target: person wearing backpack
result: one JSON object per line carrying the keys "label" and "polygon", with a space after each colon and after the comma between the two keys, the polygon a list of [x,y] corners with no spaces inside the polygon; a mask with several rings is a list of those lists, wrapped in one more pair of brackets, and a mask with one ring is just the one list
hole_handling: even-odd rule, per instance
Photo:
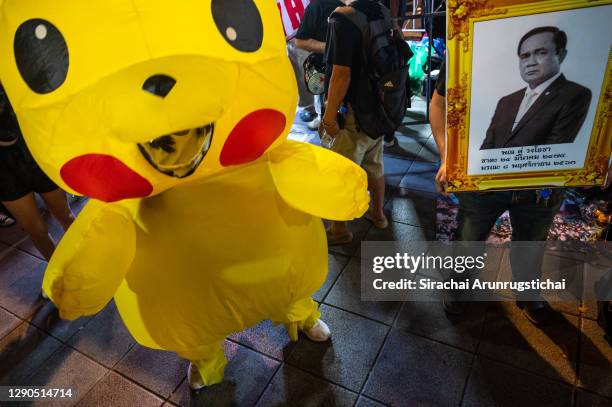
{"label": "person wearing backpack", "polygon": [[[369,0],[357,0],[344,7],[338,7],[330,17],[326,47],[327,71],[326,75],[327,105],[319,130],[320,134],[326,134],[334,137],[333,150],[362,166],[368,175],[368,186],[371,196],[371,205],[364,217],[372,222],[376,228],[383,229],[389,225],[383,210],[385,185],[383,162],[383,136],[395,131],[402,122],[408,102],[408,61],[411,57],[409,47],[394,32],[389,10],[377,2]],[[328,244],[343,244],[352,241],[352,236],[345,222],[332,222],[328,235]],[[344,125],[341,129],[338,121],[338,112],[341,106],[345,107]]]}
{"label": "person wearing backpack", "polygon": [[[294,41],[296,47],[314,56],[312,60],[318,62],[314,65],[324,65],[324,55],[326,44],[326,36],[328,28],[328,18],[335,9],[344,4],[339,0],[312,0],[306,8]],[[308,128],[312,130],[317,130],[320,124],[320,119],[324,111],[323,100],[323,95],[318,94],[314,94],[314,104],[317,117],[308,123]]]}

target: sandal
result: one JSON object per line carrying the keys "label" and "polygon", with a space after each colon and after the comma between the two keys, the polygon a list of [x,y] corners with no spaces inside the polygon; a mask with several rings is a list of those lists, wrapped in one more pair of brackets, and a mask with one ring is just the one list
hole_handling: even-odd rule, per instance
{"label": "sandal", "polygon": [[373,223],[374,226],[378,229],[386,229],[389,225],[388,218],[387,220],[386,216],[381,219],[374,218],[371,213],[368,211],[362,216],[366,219]]}
{"label": "sandal", "polygon": [[328,229],[327,228],[326,233],[328,245],[336,245],[347,244],[353,241],[353,235],[350,231],[345,234],[340,234],[336,235],[332,234],[330,230]]}

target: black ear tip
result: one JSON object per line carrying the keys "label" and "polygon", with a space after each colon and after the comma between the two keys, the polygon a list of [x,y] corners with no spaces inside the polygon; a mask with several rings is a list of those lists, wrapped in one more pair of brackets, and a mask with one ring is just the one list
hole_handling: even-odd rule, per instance
{"label": "black ear tip", "polygon": [[263,23],[257,6],[253,0],[212,0],[211,5],[212,16],[219,31],[228,44],[238,51],[247,52],[255,52],[260,49],[263,41]]}
{"label": "black ear tip", "polygon": [[17,67],[23,79],[33,92],[40,94],[46,94],[54,91],[64,83],[67,77],[69,65],[69,57],[67,44],[62,34],[51,22],[41,19],[32,19],[26,21],[19,26],[14,36],[14,50]]}

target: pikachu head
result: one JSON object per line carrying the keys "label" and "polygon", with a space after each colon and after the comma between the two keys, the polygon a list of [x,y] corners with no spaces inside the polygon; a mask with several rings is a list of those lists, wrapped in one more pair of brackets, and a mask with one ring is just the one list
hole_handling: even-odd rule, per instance
{"label": "pikachu head", "polygon": [[295,79],[287,57],[285,40],[277,6],[270,0],[185,0],[174,2],[159,0],[0,0],[0,79],[15,111],[28,146],[42,169],[59,185],[69,191],[108,202],[154,195],[179,184],[208,176],[255,160],[284,141],[294,115],[296,98]]}

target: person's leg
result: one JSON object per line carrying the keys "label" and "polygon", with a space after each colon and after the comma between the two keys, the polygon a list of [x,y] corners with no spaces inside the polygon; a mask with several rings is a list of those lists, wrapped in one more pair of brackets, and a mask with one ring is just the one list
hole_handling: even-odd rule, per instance
{"label": "person's leg", "polygon": [[[350,108],[346,115],[345,125],[336,136],[331,150],[345,157],[359,165],[361,165],[366,149],[366,147],[358,136],[356,127],[355,118]],[[330,228],[327,234],[328,244],[345,244],[351,242],[353,238],[352,234],[348,229],[348,224],[344,221],[332,221]]]}
{"label": "person's leg", "polygon": [[459,200],[458,223],[458,227],[455,240],[460,241],[485,241],[496,220],[507,210],[511,197],[511,192],[492,192],[488,193],[468,192],[455,194]]}
{"label": "person's leg", "polygon": [[291,41],[287,44],[288,55],[293,67],[297,83],[299,99],[298,100],[298,107],[310,113],[313,117],[315,113],[314,99],[312,94],[307,89],[304,80],[303,63],[309,53],[296,47]]}
{"label": "person's leg", "polygon": [[[330,224],[330,235],[335,236],[349,236],[350,232],[348,229],[348,225],[346,221],[331,221]],[[331,245],[332,244],[338,244],[340,243],[330,241],[332,240],[328,237],[328,242],[329,240]],[[346,240],[352,240],[352,236],[351,235],[351,239],[346,238]]]}
{"label": "person's leg", "polygon": [[[485,241],[491,229],[500,215],[506,210],[510,201],[511,194],[503,192],[488,193],[466,192],[457,194],[459,200],[458,227],[453,248],[453,257],[466,256],[476,257],[481,255],[486,251]],[[444,290],[442,304],[447,313],[457,315],[463,313],[465,309],[465,302],[471,298],[471,292],[463,290]],[[440,270],[444,280],[472,278],[474,274],[474,269],[468,269],[459,274],[451,270]]]}
{"label": "person's leg", "polygon": [[68,203],[67,194],[62,189],[58,188],[53,191],[45,193],[41,193],[41,195],[51,213],[59,222],[64,230],[65,232],[75,219],[75,217]]}
{"label": "person's leg", "polygon": [[369,211],[365,214],[365,218],[371,221],[377,229],[385,229],[388,225],[388,221],[384,213],[384,203],[385,185],[383,155],[383,142],[382,138],[374,140],[370,138],[364,133],[360,133],[360,137],[367,143],[368,148],[363,159],[362,166],[368,174],[368,189],[370,192],[371,201]]}
{"label": "person's leg", "polygon": [[382,220],[386,219],[383,209],[384,207],[385,179],[383,175],[378,177],[368,177],[368,190],[370,191],[371,199],[371,203],[370,212],[373,218],[378,220]]}
{"label": "person's leg", "polygon": [[321,119],[323,116],[324,110],[322,107],[323,103],[324,103],[323,99],[324,99],[322,95],[313,95],[314,105],[316,116],[312,121],[308,123],[307,127],[311,130],[317,130],[320,124]]}
{"label": "person's leg", "polygon": [[50,260],[55,248],[55,244],[48,232],[48,228],[36,204],[33,192],[23,197],[13,201],[4,201],[3,203],[13,215],[17,221],[31,237],[35,246],[48,262]]}
{"label": "person's leg", "polygon": [[[537,196],[535,191],[515,191],[510,211],[513,244],[510,255],[511,268],[514,281],[530,281],[541,277],[543,258],[547,237],[555,215],[560,208],[563,198],[563,191],[555,190],[547,201],[537,202]],[[545,323],[550,317],[550,309],[547,303],[541,298],[539,290],[527,290],[517,293],[517,305],[524,310],[527,317],[535,324]]]}

